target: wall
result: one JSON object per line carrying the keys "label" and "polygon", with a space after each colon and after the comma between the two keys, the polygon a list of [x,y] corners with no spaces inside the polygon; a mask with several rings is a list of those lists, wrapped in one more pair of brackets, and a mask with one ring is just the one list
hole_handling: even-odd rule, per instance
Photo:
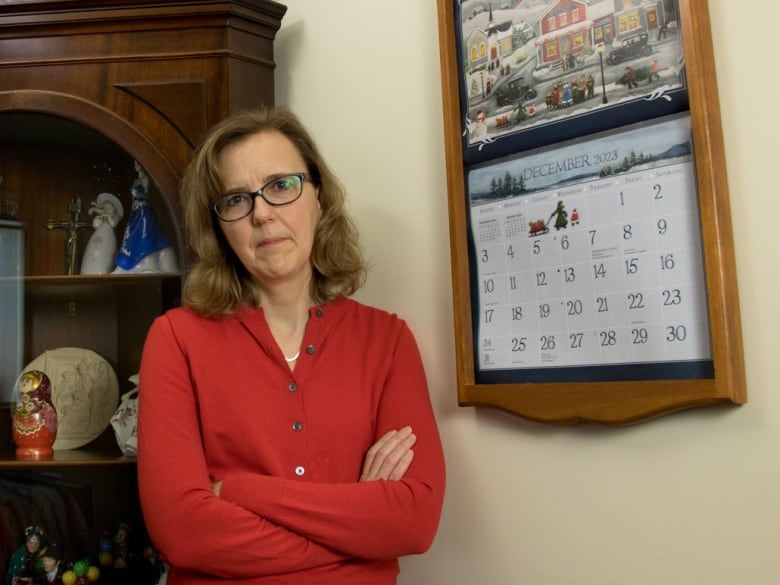
{"label": "wall", "polygon": [[614,585],[765,585],[778,582],[777,552],[780,547],[780,403],[772,361],[780,327],[774,302],[779,298],[775,236],[780,209],[775,171],[777,133],[774,24],[780,20],[780,2],[761,3],[761,17],[732,0],[710,0],[736,243],[749,400],[743,407],[695,409],[625,428],[543,426],[492,409],[458,408],[456,399],[436,2],[432,0],[286,0],[289,8],[277,40],[277,99],[303,116],[351,193],[352,206],[375,269],[360,299],[399,313],[410,322],[420,342],[448,459],[448,488],[440,533],[428,554],[402,560],[401,585]]}

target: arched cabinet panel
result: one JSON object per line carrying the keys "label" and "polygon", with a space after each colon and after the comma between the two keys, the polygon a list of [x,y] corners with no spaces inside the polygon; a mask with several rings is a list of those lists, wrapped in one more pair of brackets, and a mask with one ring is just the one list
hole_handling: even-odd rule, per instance
{"label": "arched cabinet panel", "polygon": [[[80,198],[83,208],[82,219],[87,219],[88,205],[104,190],[119,197],[124,206],[124,218],[116,230],[121,237],[128,218],[131,206],[130,189],[136,174],[134,164],[136,160],[150,177],[152,206],[164,225],[165,235],[173,241],[181,267],[184,262],[185,245],[176,219],[181,215],[177,190],[179,175],[168,159],[135,127],[113,113],[92,103],[64,94],[31,90],[19,90],[0,93],[0,173],[8,190],[17,194],[17,213],[26,218],[35,212],[48,214],[47,219],[58,215],[55,205],[61,207],[60,215],[66,212],[72,198]],[[58,246],[65,237],[64,232],[50,234],[46,245],[30,246],[25,274],[41,276],[62,274],[51,263],[65,263],[50,246]],[[85,230],[79,232],[79,249],[83,251],[89,233]],[[45,219],[29,217],[33,223],[27,230],[43,227]],[[33,194],[47,192],[46,206],[41,206],[41,199]]]}

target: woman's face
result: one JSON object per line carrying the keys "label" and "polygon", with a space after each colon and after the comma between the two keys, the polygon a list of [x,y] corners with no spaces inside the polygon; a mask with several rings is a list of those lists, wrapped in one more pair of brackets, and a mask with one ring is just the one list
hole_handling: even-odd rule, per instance
{"label": "woman's face", "polygon": [[30,536],[26,543],[26,547],[29,553],[33,553],[37,552],[40,547],[40,541],[37,536]]}
{"label": "woman's face", "polygon": [[[307,287],[311,276],[310,258],[315,230],[320,214],[317,188],[307,178],[303,184],[303,192],[300,198],[287,205],[271,206],[260,197],[255,197],[254,208],[248,216],[231,223],[218,220],[227,242],[251,275],[265,288],[283,284],[297,283]],[[223,150],[218,159],[218,169],[227,192],[255,192],[275,177],[287,174],[308,172],[305,162],[292,142],[280,132],[272,130],[251,135]]]}

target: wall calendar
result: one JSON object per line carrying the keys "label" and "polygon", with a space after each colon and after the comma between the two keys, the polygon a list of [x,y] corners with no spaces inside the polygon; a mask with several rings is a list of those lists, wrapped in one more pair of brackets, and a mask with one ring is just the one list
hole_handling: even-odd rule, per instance
{"label": "wall calendar", "polygon": [[536,421],[566,423],[587,421],[626,425],[687,407],[718,403],[742,404],[746,398],[730,215],[717,97],[703,79],[714,74],[706,3],[660,2],[550,0],[536,3],[506,2],[497,8],[466,0],[439,0],[459,404],[493,406]]}

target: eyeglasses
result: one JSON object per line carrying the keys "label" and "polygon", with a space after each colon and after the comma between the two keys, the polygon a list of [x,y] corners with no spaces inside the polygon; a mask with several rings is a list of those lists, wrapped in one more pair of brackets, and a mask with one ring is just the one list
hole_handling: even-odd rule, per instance
{"label": "eyeglasses", "polygon": [[283,206],[294,202],[302,195],[305,178],[310,178],[304,173],[292,173],[275,177],[256,191],[248,193],[244,192],[229,193],[213,201],[211,205],[213,210],[220,220],[227,222],[237,221],[249,215],[254,209],[256,196],[260,196],[268,204],[272,206]]}

